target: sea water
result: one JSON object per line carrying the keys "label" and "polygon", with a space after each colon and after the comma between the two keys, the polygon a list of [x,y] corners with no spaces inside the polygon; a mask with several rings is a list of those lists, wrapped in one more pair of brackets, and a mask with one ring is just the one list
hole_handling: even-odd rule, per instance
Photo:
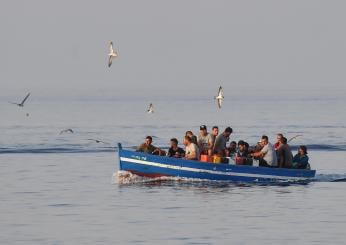
{"label": "sea water", "polygon": [[[346,178],[346,115],[345,110],[346,100],[342,93],[323,97],[316,93],[308,96],[303,94],[272,96],[235,96],[225,101],[222,109],[218,110],[213,98],[205,95],[185,97],[181,96],[159,96],[149,99],[144,96],[129,100],[120,96],[96,97],[89,96],[69,97],[63,99],[32,96],[23,109],[7,103],[9,96],[0,97],[0,169],[0,244],[293,244],[344,244],[346,237],[344,230],[346,223],[346,182],[332,182]],[[315,181],[307,185],[265,186],[197,181],[191,182],[172,179],[164,181],[120,181],[116,178],[118,174],[117,143],[121,142],[124,148],[133,149],[144,140],[145,135],[154,136],[154,145],[167,149],[170,138],[176,137],[180,142],[186,130],[191,130],[197,134],[200,124],[210,126],[219,125],[221,132],[227,125],[233,128],[232,140],[245,140],[254,145],[264,133],[268,135],[271,141],[275,140],[276,133],[283,132],[288,138],[300,135],[290,143],[295,154],[298,145],[307,145],[312,168],[318,170]],[[152,115],[145,113],[149,103],[153,103],[155,111]],[[72,128],[74,133],[58,134],[62,129]],[[101,140],[106,143],[97,143],[89,139]]]}

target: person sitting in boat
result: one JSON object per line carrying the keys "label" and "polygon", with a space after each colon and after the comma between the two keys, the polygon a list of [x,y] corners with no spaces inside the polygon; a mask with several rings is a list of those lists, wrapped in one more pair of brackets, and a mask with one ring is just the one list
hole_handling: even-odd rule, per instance
{"label": "person sitting in boat", "polygon": [[281,139],[284,137],[282,133],[278,133],[277,136],[277,140],[275,144],[274,143],[274,147],[275,151],[277,151],[281,143]]}
{"label": "person sitting in boat", "polygon": [[216,138],[213,150],[214,154],[216,154],[222,157],[228,156],[228,151],[226,145],[229,140],[230,136],[231,135],[233,131],[231,127],[227,127],[222,134],[221,134]]}
{"label": "person sitting in boat", "polygon": [[253,164],[253,160],[250,155],[248,151],[249,151],[249,144],[246,142],[242,140],[241,139],[238,143],[238,151],[235,156],[235,161],[237,165],[251,165]]}
{"label": "person sitting in boat", "polygon": [[211,136],[207,131],[207,127],[205,125],[201,125],[200,128],[200,133],[198,137],[197,144],[199,148],[201,154],[207,155],[211,156],[211,152],[213,144]]}
{"label": "person sitting in boat", "polygon": [[270,144],[267,136],[265,135],[264,134],[261,138],[260,143],[262,147],[261,151],[253,153],[251,153],[251,156],[254,157],[258,157],[259,159],[259,166],[266,167],[277,167],[277,158],[276,153],[274,147]]}
{"label": "person sitting in boat", "polygon": [[309,158],[307,154],[307,147],[303,145],[300,145],[298,149],[298,153],[294,156],[293,161],[292,167],[298,169],[309,169],[310,167],[309,162]]}
{"label": "person sitting in boat", "polygon": [[142,152],[150,154],[158,155],[162,155],[165,153],[161,149],[152,145],[152,138],[151,136],[147,136],[145,139],[145,142],[139,146],[135,151]]}
{"label": "person sitting in boat", "polygon": [[191,139],[193,143],[197,145],[198,144],[197,141],[197,136],[194,135],[192,131],[186,131],[185,136],[189,136]]}
{"label": "person sitting in boat", "polygon": [[278,163],[278,167],[281,168],[290,168],[292,167],[293,157],[292,152],[289,145],[287,143],[287,138],[283,137],[282,137],[278,140],[280,140],[280,144],[276,151],[277,153]]}
{"label": "person sitting in boat", "polygon": [[185,156],[185,152],[182,148],[178,147],[178,140],[176,138],[172,138],[170,141],[171,146],[168,151],[167,156],[171,157],[180,158],[184,157]]}
{"label": "person sitting in boat", "polygon": [[186,136],[184,138],[184,145],[186,146],[185,151],[185,158],[189,160],[199,160],[200,156],[198,147],[194,142],[193,144],[191,137],[187,136]]}
{"label": "person sitting in boat", "polygon": [[237,151],[237,145],[236,141],[232,141],[229,146],[228,150],[228,154],[230,154],[227,156],[231,156],[235,155]]}

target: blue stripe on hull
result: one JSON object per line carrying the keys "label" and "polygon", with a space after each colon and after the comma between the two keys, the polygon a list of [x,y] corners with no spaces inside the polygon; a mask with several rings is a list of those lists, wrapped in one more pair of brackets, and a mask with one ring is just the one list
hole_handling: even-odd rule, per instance
{"label": "blue stripe on hull", "polygon": [[123,150],[119,150],[119,154],[120,170],[125,170],[134,172],[145,175],[162,175],[178,177],[202,179],[223,181],[246,182],[252,182],[269,183],[288,180],[289,181],[306,182],[312,179],[315,175],[315,170],[280,169],[259,167],[233,165],[225,164],[216,164],[194,161],[164,157],[155,156],[137,152]]}

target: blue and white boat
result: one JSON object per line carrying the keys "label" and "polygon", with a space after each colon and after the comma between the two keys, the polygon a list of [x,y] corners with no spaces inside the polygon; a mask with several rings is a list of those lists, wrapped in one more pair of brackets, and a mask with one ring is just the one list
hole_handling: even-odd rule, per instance
{"label": "blue and white boat", "polygon": [[163,156],[159,156],[133,151],[122,149],[121,143],[119,146],[119,170],[128,171],[136,175],[150,178],[169,177],[176,177],[180,178],[217,181],[224,181],[240,183],[259,183],[264,184],[290,182],[291,183],[309,183],[315,176],[316,170],[298,169],[294,169],[272,168],[219,163],[218,164],[188,160]]}

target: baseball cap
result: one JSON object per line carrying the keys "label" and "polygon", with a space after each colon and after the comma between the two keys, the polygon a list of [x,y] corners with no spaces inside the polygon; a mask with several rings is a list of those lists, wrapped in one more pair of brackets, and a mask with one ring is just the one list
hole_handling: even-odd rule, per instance
{"label": "baseball cap", "polygon": [[206,125],[201,125],[200,128],[200,130],[207,130],[207,129]]}

